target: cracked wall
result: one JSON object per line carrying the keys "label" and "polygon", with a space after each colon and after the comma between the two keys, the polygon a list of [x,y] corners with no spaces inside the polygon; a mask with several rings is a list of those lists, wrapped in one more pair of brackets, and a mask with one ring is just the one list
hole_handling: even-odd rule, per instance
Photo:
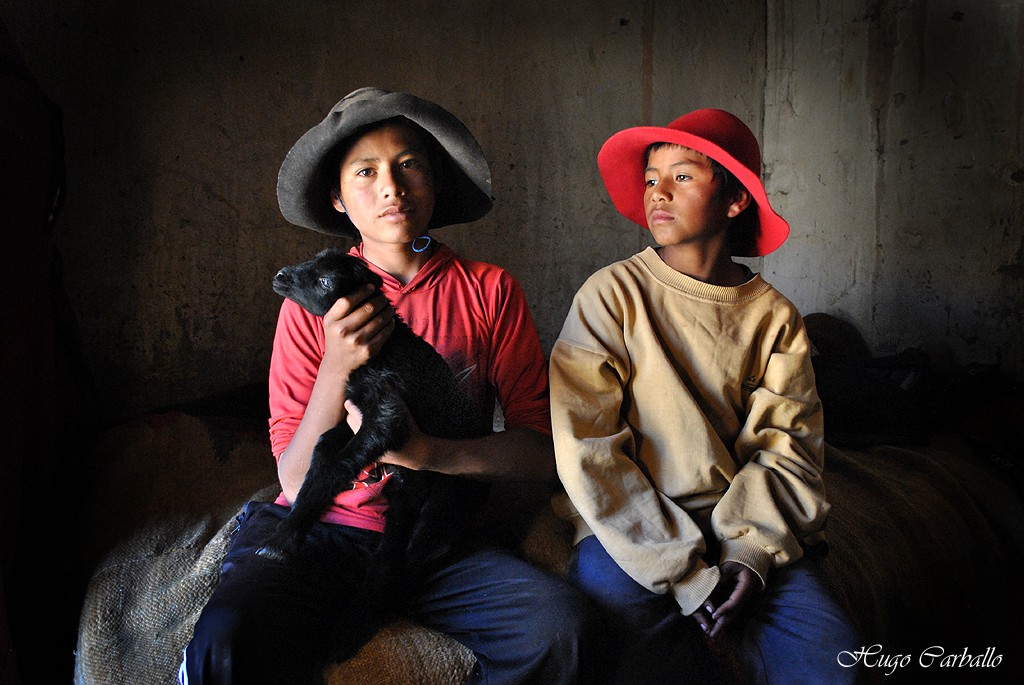
{"label": "cracked wall", "polygon": [[781,208],[797,221],[792,244],[764,260],[769,279],[794,296],[803,311],[827,311],[854,322],[878,354],[891,354],[910,346],[924,348],[938,363],[994,363],[1019,376],[1024,373],[1024,304],[1022,200],[1022,159],[1024,14],[1020,2],[861,2],[770,2],[765,144],[772,166],[772,190],[781,195]]}
{"label": "cracked wall", "polygon": [[491,162],[496,208],[475,226],[442,228],[438,236],[469,257],[502,264],[523,282],[546,349],[553,343],[574,292],[591,271],[643,248],[646,234],[615,213],[598,178],[595,155],[606,136],[626,126],[664,122],[704,105],[730,109],[749,122],[763,142],[769,193],[793,225],[793,238],[775,254],[753,263],[806,313],[824,310],[852,321],[881,355],[918,345],[961,361],[998,362],[1024,373],[1020,331],[1024,264],[1021,138],[1024,86],[1021,3],[887,1],[667,0],[438,3],[414,0],[390,7],[308,0],[293,3],[94,0],[0,0],[0,16],[45,90],[64,108],[70,177],[60,241],[71,302],[80,320],[87,358],[111,412],[132,412],[264,379],[279,299],[268,286],[275,269],[325,246],[327,238],[284,223],[274,197],[277,169],[289,146],[346,92],[369,83],[432,97],[462,118],[478,137]]}

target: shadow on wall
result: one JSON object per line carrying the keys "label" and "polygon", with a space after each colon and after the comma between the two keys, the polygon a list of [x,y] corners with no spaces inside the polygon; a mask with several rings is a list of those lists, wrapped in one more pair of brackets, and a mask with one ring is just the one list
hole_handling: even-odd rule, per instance
{"label": "shadow on wall", "polygon": [[78,611],[84,591],[83,574],[74,553],[74,505],[87,481],[86,398],[92,389],[78,352],[77,330],[63,291],[60,258],[54,246],[55,224],[66,194],[62,112],[44,95],[16,53],[5,27],[0,23],[0,93],[4,93],[0,116],[0,169],[9,173],[0,185],[0,226],[3,232],[4,334],[0,357],[0,414],[8,419],[0,457],[0,479],[5,491],[0,506],[0,682],[11,685],[64,681],[71,677]]}

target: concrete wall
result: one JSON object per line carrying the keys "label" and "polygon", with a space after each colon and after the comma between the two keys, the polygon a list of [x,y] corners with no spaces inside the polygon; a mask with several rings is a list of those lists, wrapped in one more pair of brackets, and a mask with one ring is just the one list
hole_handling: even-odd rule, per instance
{"label": "concrete wall", "polygon": [[766,276],[785,292],[792,293],[804,312],[828,311],[855,323],[878,354],[894,353],[908,346],[921,346],[939,361],[998,363],[1020,376],[1024,371],[1024,73],[1024,3],[989,0],[967,3],[942,0],[899,2],[857,0],[853,2],[769,2],[764,144],[770,191],[796,228],[788,246],[764,260]]}
{"label": "concrete wall", "polygon": [[621,127],[667,121],[698,106],[724,107],[746,119],[763,140],[769,193],[794,226],[793,237],[778,253],[753,263],[804,310],[836,313],[857,325],[880,354],[916,344],[963,361],[999,362],[1023,374],[1024,226],[1022,222],[1024,91],[1021,2],[724,0],[610,0],[431,2],[420,0],[390,3],[161,0],[0,0],[0,16],[44,89],[65,109],[70,191],[61,224],[67,286],[84,334],[85,353],[110,412],[136,411],[264,378],[278,302],[268,283],[277,268],[325,245],[326,237],[288,225],[279,215],[274,194],[277,169],[288,147],[344,94],[364,84],[409,91],[439,101],[470,125],[491,161],[497,206],[476,225],[441,229],[439,236],[467,256],[503,264],[524,283],[546,348],[554,341],[573,292],[589,273],[646,245],[644,234],[612,211],[593,161],[602,140]]}

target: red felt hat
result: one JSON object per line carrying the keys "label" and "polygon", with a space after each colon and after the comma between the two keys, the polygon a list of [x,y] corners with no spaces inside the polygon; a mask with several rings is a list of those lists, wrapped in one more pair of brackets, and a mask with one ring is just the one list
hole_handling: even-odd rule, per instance
{"label": "red felt hat", "polygon": [[634,127],[616,133],[607,140],[598,154],[598,165],[608,193],[619,212],[642,227],[648,228],[644,203],[646,151],[651,144],[662,142],[681,145],[705,154],[732,172],[748,191],[755,206],[745,211],[756,211],[753,242],[734,256],[751,257],[767,255],[779,247],[787,238],[790,230],[788,222],[771,208],[761,178],[761,157],[758,142],[748,127],[739,119],[726,111],[715,109],[701,109],[682,116],[665,127]]}

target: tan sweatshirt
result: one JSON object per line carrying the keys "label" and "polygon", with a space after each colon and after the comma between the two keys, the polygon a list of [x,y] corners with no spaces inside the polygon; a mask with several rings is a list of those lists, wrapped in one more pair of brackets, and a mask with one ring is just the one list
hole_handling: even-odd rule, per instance
{"label": "tan sweatshirt", "polygon": [[[665,264],[654,249],[650,249],[595,273],[576,295],[550,360],[552,423],[558,472],[568,497],[559,508],[575,524],[577,540],[593,533],[625,572],[653,592],[674,594],[683,614],[692,614],[709,595],[720,578],[717,563],[732,560],[750,567],[765,581],[769,568],[788,564],[802,557],[802,540],[820,536],[828,513],[822,480],[823,422],[810,359],[809,342],[797,308],[758,275],[739,287],[713,286],[685,276]],[[720,552],[718,559],[703,559],[708,549],[705,535]]]}

